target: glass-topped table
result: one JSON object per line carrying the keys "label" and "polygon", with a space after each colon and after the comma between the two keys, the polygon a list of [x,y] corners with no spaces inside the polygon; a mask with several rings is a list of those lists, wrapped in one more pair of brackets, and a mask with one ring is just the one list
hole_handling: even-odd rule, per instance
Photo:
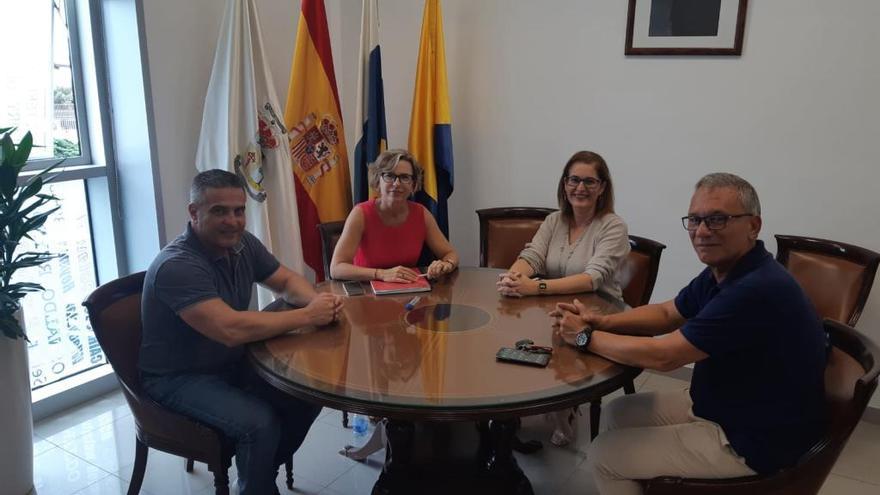
{"label": "glass-topped table", "polygon": [[[493,446],[486,462],[506,472],[512,469],[528,484],[509,452],[509,442],[515,418],[557,410],[595,400],[631,382],[642,371],[611,362],[593,354],[582,354],[553,334],[547,313],[560,301],[570,301],[574,296],[548,296],[517,299],[499,296],[494,285],[501,270],[478,268],[462,268],[434,284],[430,293],[373,296],[368,283],[362,283],[367,295],[347,297],[344,304],[343,316],[337,324],[319,329],[308,328],[250,345],[250,358],[258,373],[275,387],[300,398],[332,408],[389,418],[386,428],[393,453],[396,437],[411,443],[412,422],[439,422],[477,420],[478,425],[489,421],[488,437]],[[496,361],[495,356],[500,347],[512,347],[519,339],[531,339],[538,345],[553,346],[551,361],[545,369]],[[585,305],[607,313],[624,309],[608,296],[592,293],[576,295]],[[330,281],[320,285],[320,290],[344,295],[341,282]],[[381,477],[374,494],[391,485]],[[411,311],[404,308],[416,295],[421,298]],[[531,488],[519,487],[512,492],[531,493]],[[401,448],[397,448],[395,461],[401,465]],[[384,476],[395,470],[387,461]],[[279,302],[274,309],[284,309]]]}

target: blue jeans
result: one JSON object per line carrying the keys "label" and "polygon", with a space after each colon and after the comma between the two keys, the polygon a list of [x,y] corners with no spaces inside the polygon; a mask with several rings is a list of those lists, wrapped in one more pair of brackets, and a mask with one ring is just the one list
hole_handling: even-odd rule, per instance
{"label": "blue jeans", "polygon": [[277,493],[275,482],[278,466],[286,461],[301,445],[311,425],[320,411],[320,407],[294,398],[270,386],[261,379],[244,363],[229,371],[215,374],[182,374],[162,376],[144,375],[141,380],[147,394],[162,405],[220,430],[235,443],[235,460],[239,475],[238,483],[240,494],[263,495]]}

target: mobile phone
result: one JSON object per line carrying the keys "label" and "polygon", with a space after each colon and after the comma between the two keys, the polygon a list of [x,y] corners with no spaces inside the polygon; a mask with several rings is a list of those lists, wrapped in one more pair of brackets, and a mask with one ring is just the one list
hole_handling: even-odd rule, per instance
{"label": "mobile phone", "polygon": [[365,292],[360,282],[344,282],[343,286],[345,293],[349,296],[356,296],[363,295]]}
{"label": "mobile phone", "polygon": [[551,356],[548,354],[535,353],[511,348],[503,347],[498,350],[496,356],[496,360],[501,361],[540,367],[545,367],[548,365]]}

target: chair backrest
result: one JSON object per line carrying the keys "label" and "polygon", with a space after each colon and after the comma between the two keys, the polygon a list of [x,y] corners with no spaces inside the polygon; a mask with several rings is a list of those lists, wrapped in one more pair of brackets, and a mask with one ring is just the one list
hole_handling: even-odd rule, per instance
{"label": "chair backrest", "polygon": [[670,478],[666,477],[645,481],[645,495],[672,495],[723,494],[751,495],[757,493],[779,495],[814,495],[818,493],[851,434],[861,418],[870,399],[877,387],[880,370],[880,347],[850,326],[831,319],[824,319],[824,325],[832,346],[825,372],[826,402],[830,423],[826,433],[812,448],[805,453],[794,467],[769,475],[720,480]]}
{"label": "chair backrest", "polygon": [[476,210],[480,224],[480,266],[494,268],[509,268],[516,260],[518,255],[535,234],[547,215],[551,214],[556,209],[533,207],[502,207]]}
{"label": "chair backrest", "polygon": [[322,247],[324,273],[327,279],[332,279],[330,269],[330,265],[335,247],[341,235],[344,225],[344,221],[337,221],[333,222],[322,223],[317,225],[321,239]]}
{"label": "chair backrest", "polygon": [[137,396],[140,391],[140,383],[138,367],[142,330],[141,315],[141,296],[146,272],[139,272],[104,284],[93,291],[83,304],[87,309],[94,334],[121,383],[126,394]]}
{"label": "chair backrest", "polygon": [[661,255],[665,245],[647,238],[630,235],[629,238],[631,250],[628,256],[621,264],[619,271],[619,278],[623,291],[623,299],[631,308],[647,304],[650,300],[657,277]]}
{"label": "chair backrest", "polygon": [[83,303],[87,309],[94,334],[119,380],[135,421],[138,439],[151,447],[218,466],[228,467],[232,453],[229,441],[218,431],[165,408],[151,399],[142,391],[138,366],[142,333],[141,312],[141,297],[146,272],[139,272],[107,283],[95,289]]}
{"label": "chair backrest", "polygon": [[776,235],[777,245],[777,260],[784,265],[800,284],[812,301],[821,317],[833,319],[850,325],[855,326],[868,299],[880,261],[880,254],[861,247],[829,240],[786,235]]}

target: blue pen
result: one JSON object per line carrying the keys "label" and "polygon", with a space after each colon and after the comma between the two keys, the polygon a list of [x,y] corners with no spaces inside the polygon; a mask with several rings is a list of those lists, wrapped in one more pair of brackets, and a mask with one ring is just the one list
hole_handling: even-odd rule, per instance
{"label": "blue pen", "polygon": [[412,310],[417,305],[420,300],[420,296],[416,296],[405,305],[405,309],[408,310]]}

